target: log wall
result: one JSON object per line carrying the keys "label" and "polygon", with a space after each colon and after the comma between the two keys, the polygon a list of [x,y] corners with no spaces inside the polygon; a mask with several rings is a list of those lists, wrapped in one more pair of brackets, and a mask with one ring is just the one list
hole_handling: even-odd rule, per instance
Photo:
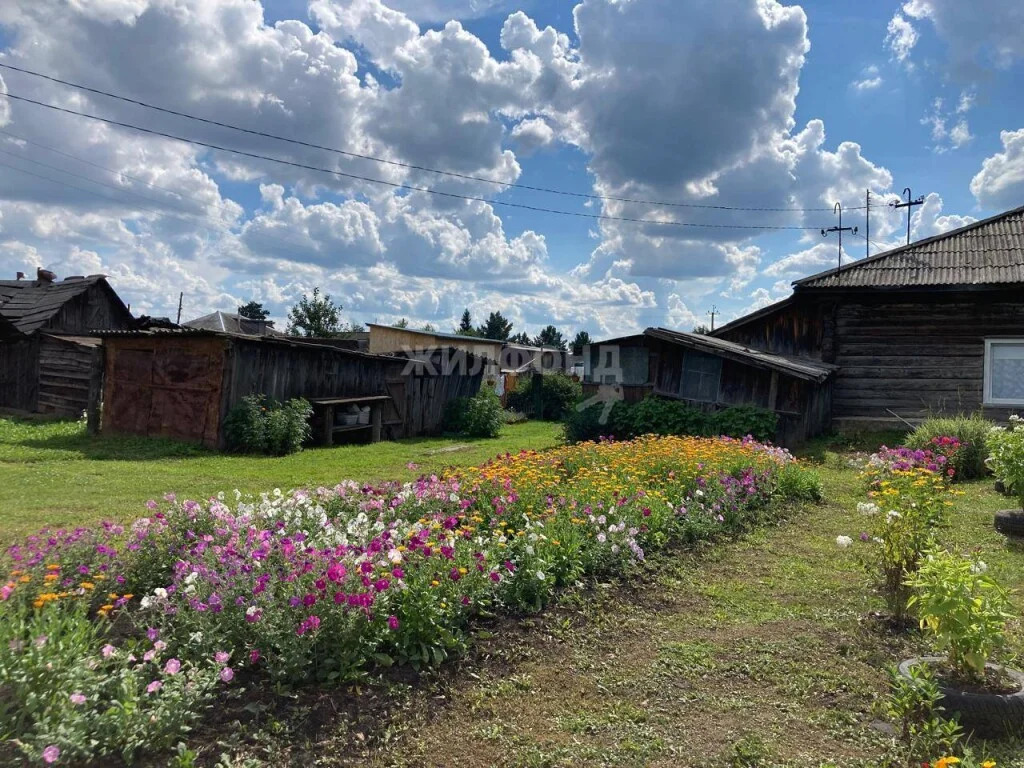
{"label": "log wall", "polygon": [[38,387],[37,408],[39,412],[68,417],[78,417],[88,409],[97,389],[102,358],[100,339],[72,339],[42,334],[39,341]]}
{"label": "log wall", "polygon": [[39,336],[7,341],[0,341],[0,407],[29,411],[35,411],[38,399]]}

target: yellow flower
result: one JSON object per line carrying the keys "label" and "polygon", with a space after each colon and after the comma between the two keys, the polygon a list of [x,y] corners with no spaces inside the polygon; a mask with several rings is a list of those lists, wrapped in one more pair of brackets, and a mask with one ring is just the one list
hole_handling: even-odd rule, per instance
{"label": "yellow flower", "polygon": [[996,762],[992,760],[987,760],[981,763],[981,768],[996,768]]}
{"label": "yellow flower", "polygon": [[87,590],[93,590],[95,585],[92,582],[84,581],[80,583],[80,588]]}
{"label": "yellow flower", "polygon": [[934,768],[948,768],[948,766],[954,765],[960,763],[960,759],[954,756],[947,756],[939,759],[935,764]]}

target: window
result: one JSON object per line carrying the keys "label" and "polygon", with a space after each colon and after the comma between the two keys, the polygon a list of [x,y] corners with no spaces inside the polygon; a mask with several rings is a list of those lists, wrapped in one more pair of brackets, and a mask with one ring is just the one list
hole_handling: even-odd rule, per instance
{"label": "window", "polygon": [[985,339],[984,371],[984,404],[989,405],[1024,405],[1024,339]]}
{"label": "window", "polygon": [[715,402],[718,398],[722,362],[721,358],[693,350],[687,350],[684,357],[680,388],[680,397],[687,399],[708,402]]}

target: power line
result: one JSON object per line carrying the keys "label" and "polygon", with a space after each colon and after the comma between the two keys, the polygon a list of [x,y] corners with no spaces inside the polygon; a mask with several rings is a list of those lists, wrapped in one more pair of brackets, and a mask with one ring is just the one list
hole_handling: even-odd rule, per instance
{"label": "power line", "polygon": [[141,132],[202,147],[316,172],[382,185],[406,191],[427,193],[454,199],[478,202],[519,209],[586,219],[706,229],[737,229],[762,231],[794,230],[803,231],[819,229],[813,226],[720,224],[683,222],[672,220],[658,220],[568,211],[467,195],[377,179],[240,150],[164,132],[47,103],[8,92],[0,93],[2,97],[32,104],[63,113],[74,115]]}
{"label": "power line", "polygon": [[[345,150],[296,139],[199,116],[65,80],[50,75],[0,62],[0,67],[46,80],[93,94],[100,95],[145,108],[195,121],[252,135],[355,158],[398,167],[511,188],[587,199],[668,207],[719,210],[776,212],[815,212],[830,211],[828,207],[754,207],[672,202],[583,193],[518,183],[433,168]],[[856,210],[862,206],[851,206],[846,210]]]}

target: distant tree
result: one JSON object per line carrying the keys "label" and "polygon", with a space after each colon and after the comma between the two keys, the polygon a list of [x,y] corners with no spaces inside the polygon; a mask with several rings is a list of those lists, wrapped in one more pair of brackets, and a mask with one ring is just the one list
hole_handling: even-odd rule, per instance
{"label": "distant tree", "polygon": [[365,333],[365,328],[362,324],[353,322],[353,323],[348,324],[346,331],[350,333]]}
{"label": "distant tree", "polygon": [[265,309],[262,303],[252,300],[247,303],[238,307],[237,314],[243,317],[256,320],[266,320],[270,314],[269,310]]}
{"label": "distant tree", "polygon": [[422,330],[424,331],[431,332],[436,332],[436,328],[429,322],[424,325]]}
{"label": "distant tree", "polygon": [[488,339],[504,341],[508,340],[512,329],[512,323],[508,320],[499,312],[491,312],[485,323],[478,328],[478,334],[483,337]]}
{"label": "distant tree", "polygon": [[409,327],[409,323],[407,319],[403,317],[399,321],[394,324],[394,327],[399,328],[405,329]]}
{"label": "distant tree", "polygon": [[593,343],[592,339],[587,331],[581,329],[576,335],[571,343],[571,350],[574,355],[582,355],[584,347]]}
{"label": "distant tree", "polygon": [[460,323],[455,332],[461,335],[474,336],[478,334],[477,333],[473,326],[470,311],[466,308],[461,317]]}
{"label": "distant tree", "polygon": [[339,319],[342,306],[334,303],[329,295],[325,294],[321,296],[319,287],[315,287],[311,297],[304,293],[297,304],[290,309],[288,317],[287,333],[294,336],[313,337],[332,337],[337,335],[343,330]]}
{"label": "distant tree", "polygon": [[703,324],[699,324],[694,327],[692,332],[698,334],[706,335],[710,334],[710,329],[707,325]]}
{"label": "distant tree", "polygon": [[554,349],[565,350],[566,343],[561,333],[552,325],[548,325],[534,338],[533,342],[534,346],[556,348]]}
{"label": "distant tree", "polygon": [[524,332],[520,332],[509,337],[508,342],[515,344],[519,344],[527,346],[531,346],[532,344],[530,337]]}

